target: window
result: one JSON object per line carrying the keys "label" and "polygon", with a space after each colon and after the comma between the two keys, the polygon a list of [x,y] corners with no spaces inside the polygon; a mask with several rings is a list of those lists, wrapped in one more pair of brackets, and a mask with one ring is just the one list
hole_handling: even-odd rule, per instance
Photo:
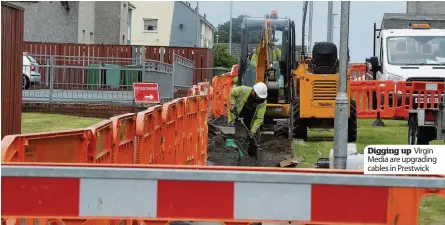
{"label": "window", "polygon": [[387,40],[387,45],[388,63],[394,65],[434,65],[443,64],[443,58],[445,58],[445,36],[406,36],[404,37],[389,37]]}
{"label": "window", "polygon": [[156,19],[144,19],[144,31],[155,32],[157,31],[158,20]]}

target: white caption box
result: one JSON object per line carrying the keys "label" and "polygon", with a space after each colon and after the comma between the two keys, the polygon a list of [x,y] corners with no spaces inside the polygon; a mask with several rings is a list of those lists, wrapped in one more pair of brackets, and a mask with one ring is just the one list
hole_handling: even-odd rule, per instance
{"label": "white caption box", "polygon": [[445,174],[445,145],[370,145],[364,148],[364,174],[384,174],[388,175],[393,174],[414,174],[418,175],[423,174],[436,175],[441,174]]}

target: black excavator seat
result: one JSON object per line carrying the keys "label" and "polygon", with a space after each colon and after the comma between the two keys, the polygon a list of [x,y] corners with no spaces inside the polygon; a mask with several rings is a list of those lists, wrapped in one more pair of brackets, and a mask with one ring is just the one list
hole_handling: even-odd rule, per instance
{"label": "black excavator seat", "polygon": [[330,42],[319,42],[314,45],[312,53],[313,58],[312,59],[312,70],[314,74],[333,74],[337,73],[338,63],[337,52],[337,48],[335,44]]}

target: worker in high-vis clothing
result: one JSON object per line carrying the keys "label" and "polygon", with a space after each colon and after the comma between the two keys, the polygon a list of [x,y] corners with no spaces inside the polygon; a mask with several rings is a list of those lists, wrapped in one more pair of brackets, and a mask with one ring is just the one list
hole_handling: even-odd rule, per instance
{"label": "worker in high-vis clothing", "polygon": [[251,87],[242,85],[232,88],[230,96],[230,111],[228,117],[228,122],[231,123],[238,119],[242,118],[244,123],[249,130],[249,137],[252,138],[256,135],[258,130],[264,121],[264,115],[266,111],[267,86],[264,83],[260,82]]}
{"label": "worker in high-vis clothing", "polygon": [[232,78],[232,88],[236,87],[238,83],[238,76],[236,76]]}
{"label": "worker in high-vis clothing", "polygon": [[256,67],[257,61],[257,50],[255,47],[252,51],[252,53],[250,57],[250,64],[254,66],[255,67]]}
{"label": "worker in high-vis clothing", "polygon": [[279,48],[275,45],[274,44],[272,55],[272,61],[280,61],[281,57],[281,49]]}

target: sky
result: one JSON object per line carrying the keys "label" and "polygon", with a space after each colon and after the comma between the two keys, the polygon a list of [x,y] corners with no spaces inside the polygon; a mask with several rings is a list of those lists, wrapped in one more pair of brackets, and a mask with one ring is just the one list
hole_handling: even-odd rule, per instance
{"label": "sky", "polygon": [[[352,63],[359,63],[372,56],[373,42],[373,24],[376,23],[379,28],[384,13],[406,13],[406,1],[377,1],[373,2],[367,1],[351,1],[350,8],[349,37],[349,45]],[[287,17],[294,21],[296,25],[297,46],[301,44],[301,33],[303,1],[271,1],[233,1],[233,8],[232,15],[234,18],[241,14],[245,14],[254,17],[262,17],[273,9],[277,10],[279,17]],[[199,11],[201,15],[206,14],[206,18],[216,27],[220,24],[229,20],[230,16],[230,1],[199,1]],[[328,1],[315,1],[313,13],[312,34],[313,38],[312,43],[327,40],[327,19]],[[340,37],[339,28],[334,28],[334,42],[339,48],[339,41]],[[333,12],[340,15],[340,1],[334,1]],[[334,26],[340,26],[340,16],[334,16]],[[190,5],[194,8],[196,5],[196,1],[192,1]]]}

